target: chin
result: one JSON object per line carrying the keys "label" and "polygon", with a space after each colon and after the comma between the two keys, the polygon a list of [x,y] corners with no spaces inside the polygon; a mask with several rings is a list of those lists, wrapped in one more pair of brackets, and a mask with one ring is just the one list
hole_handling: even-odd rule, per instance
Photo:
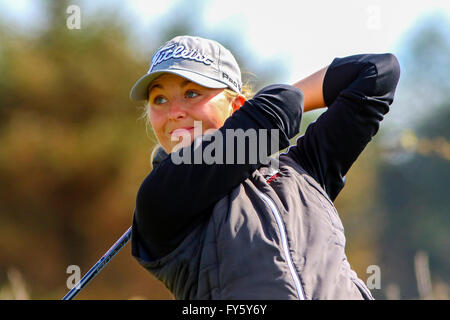
{"label": "chin", "polygon": [[189,139],[191,140],[185,140],[187,141],[183,140],[183,141],[176,144],[172,146],[171,151],[169,152],[173,152],[179,150],[181,148],[191,145],[193,141],[193,138]]}

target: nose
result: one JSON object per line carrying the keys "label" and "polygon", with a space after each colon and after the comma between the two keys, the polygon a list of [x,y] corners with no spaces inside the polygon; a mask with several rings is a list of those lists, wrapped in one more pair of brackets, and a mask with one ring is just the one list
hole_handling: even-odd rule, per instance
{"label": "nose", "polygon": [[174,100],[170,105],[168,112],[168,118],[172,120],[178,120],[182,119],[186,117],[186,112],[184,109],[183,104],[182,102],[178,100]]}

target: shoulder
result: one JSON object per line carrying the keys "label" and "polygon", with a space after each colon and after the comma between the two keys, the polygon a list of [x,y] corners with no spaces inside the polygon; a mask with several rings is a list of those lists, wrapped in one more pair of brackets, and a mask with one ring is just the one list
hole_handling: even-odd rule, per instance
{"label": "shoulder", "polygon": [[[303,92],[294,86],[283,84],[273,84],[263,88],[256,93],[254,97],[247,102],[247,109],[253,111],[252,115],[253,117],[258,113],[264,115],[264,118],[272,122],[276,128],[280,129],[286,136],[289,139],[297,135],[300,129],[300,125],[303,112],[304,102],[304,96]],[[288,147],[289,143],[290,142],[286,141],[287,145],[282,148]]]}
{"label": "shoulder", "polygon": [[288,99],[292,99],[296,101],[303,101],[304,96],[303,92],[299,89],[293,86],[285,84],[272,84],[264,87],[255,94],[254,98],[258,98],[259,97],[268,95],[277,96],[281,98]]}

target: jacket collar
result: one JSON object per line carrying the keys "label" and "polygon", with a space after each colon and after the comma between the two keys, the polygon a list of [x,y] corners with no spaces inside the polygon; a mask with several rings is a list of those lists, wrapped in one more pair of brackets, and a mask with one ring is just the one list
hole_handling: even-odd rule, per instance
{"label": "jacket collar", "polygon": [[155,156],[153,158],[152,162],[153,168],[157,167],[158,165],[168,157],[168,154],[164,151],[165,150],[161,147],[160,146],[156,152]]}

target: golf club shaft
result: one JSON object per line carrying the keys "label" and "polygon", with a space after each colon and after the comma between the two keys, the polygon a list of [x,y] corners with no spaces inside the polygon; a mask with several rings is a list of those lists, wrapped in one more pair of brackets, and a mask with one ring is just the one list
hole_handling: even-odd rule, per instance
{"label": "golf club shaft", "polygon": [[128,242],[130,240],[132,227],[130,227],[116,242],[102,257],[85,275],[61,300],[70,300],[76,296],[105,266]]}

